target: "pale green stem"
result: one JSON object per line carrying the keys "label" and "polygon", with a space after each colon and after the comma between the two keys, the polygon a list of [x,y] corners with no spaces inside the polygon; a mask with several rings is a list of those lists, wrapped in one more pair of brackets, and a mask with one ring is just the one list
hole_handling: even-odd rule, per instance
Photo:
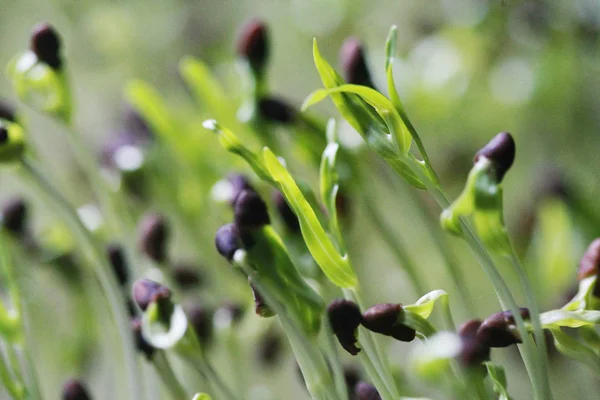
{"label": "pale green stem", "polygon": [[222,398],[230,400],[238,400],[238,398],[222,378],[207,361],[203,357],[190,355],[186,360],[195,368],[197,372],[201,374],[206,380],[218,388],[221,393],[222,397],[214,397],[220,399]]}
{"label": "pale green stem", "polygon": [[152,360],[160,378],[163,382],[174,400],[187,400],[190,398],[177,378],[171,366],[171,365],[163,351],[156,351],[153,356]]}
{"label": "pale green stem", "polygon": [[130,399],[139,399],[142,392],[140,388],[134,343],[128,317],[125,308],[125,302],[110,266],[103,253],[98,247],[91,234],[83,224],[69,203],[53,186],[39,170],[27,159],[23,158],[21,164],[26,175],[38,188],[42,192],[53,202],[55,207],[68,226],[82,248],[83,253],[87,255],[91,260],[92,269],[99,281],[109,306],[110,311],[117,326],[125,363],[128,374],[128,380],[130,395]]}
{"label": "pale green stem", "polygon": [[[542,367],[538,365],[536,353],[535,345],[529,336],[518,306],[510,290],[495,265],[491,257],[465,218],[461,217],[460,221],[463,232],[463,237],[469,246],[490,280],[503,307],[508,306],[514,317],[519,332],[523,341],[523,360],[533,386],[534,398],[538,400],[548,400],[552,397],[546,397],[544,390],[545,385],[542,381],[548,377],[539,375],[542,371]],[[426,184],[429,192],[441,208],[442,210],[450,207],[450,202],[439,186],[432,183],[423,171],[418,168],[410,169]]]}
{"label": "pale green stem", "polygon": [[9,364],[3,351],[0,348],[0,378],[10,396],[15,400],[24,400],[25,392],[22,387],[22,382],[17,381],[12,375],[10,371]]}
{"label": "pale green stem", "polygon": [[540,312],[533,288],[524,268],[520,262],[511,243],[511,252],[510,259],[518,275],[526,295],[527,305],[529,309],[534,332],[535,342],[537,347],[540,367],[540,373],[542,380],[542,393],[545,399],[551,399],[552,395],[549,381],[548,360],[546,341],[540,318]]}
{"label": "pale green stem", "polygon": [[[381,350],[379,348],[371,332],[365,329],[361,329],[361,333],[358,337],[360,346],[366,353],[372,364],[385,386],[385,392],[381,393],[383,388],[377,387],[382,397],[388,396],[392,399],[399,398],[399,392],[390,371],[389,365]],[[356,303],[360,309],[365,309],[365,306],[360,295],[360,292],[358,288],[353,288],[351,289],[344,289],[344,294],[347,299]]]}
{"label": "pale green stem", "polygon": [[323,322],[323,333],[325,337],[325,349],[324,353],[326,356],[330,367],[332,371],[336,389],[341,400],[348,400],[348,391],[344,376],[344,372],[337,353],[334,340],[334,336],[329,321],[325,318]]}
{"label": "pale green stem", "polygon": [[394,235],[389,226],[383,221],[372,202],[369,196],[365,193],[363,196],[366,210],[370,221],[375,227],[390,250],[392,251],[398,262],[408,275],[415,291],[419,295],[426,293],[426,288],[425,284],[418,274],[416,266],[412,260],[402,240]]}

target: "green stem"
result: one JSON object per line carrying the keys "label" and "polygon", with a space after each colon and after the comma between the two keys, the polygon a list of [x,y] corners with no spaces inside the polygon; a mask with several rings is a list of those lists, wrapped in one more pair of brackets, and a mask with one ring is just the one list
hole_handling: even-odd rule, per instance
{"label": "green stem", "polygon": [[208,362],[203,357],[193,356],[188,359],[188,360],[193,366],[196,370],[199,373],[209,382],[210,382],[218,388],[223,396],[224,397],[219,396],[218,399],[222,398],[232,400],[238,400],[238,398],[228,386],[227,384]]}
{"label": "green stem", "polygon": [[364,190],[363,200],[364,198],[365,207],[370,221],[375,227],[388,247],[393,253],[397,260],[409,277],[414,289],[418,295],[424,294],[426,290],[424,281],[420,278],[415,264],[412,260],[403,242],[400,238],[396,237],[389,227],[380,216],[370,198]]}
{"label": "green stem", "polygon": [[189,397],[185,390],[177,378],[164,352],[165,351],[156,351],[153,356],[152,361],[161,379],[169,391],[174,400],[187,400]]}
{"label": "green stem", "polygon": [[[484,271],[489,278],[503,307],[507,306],[514,316],[517,327],[523,341],[523,360],[533,386],[534,398],[538,400],[548,400],[552,397],[545,397],[543,380],[548,378],[540,375],[544,368],[539,365],[536,353],[535,345],[529,336],[518,306],[510,290],[495,265],[490,255],[474,232],[466,219],[461,217],[460,221],[463,232],[463,237],[478,260]],[[429,180],[429,177],[418,167],[410,168],[427,186],[429,192],[442,210],[449,207],[450,203],[440,187]],[[521,352],[521,345],[519,349]]]}
{"label": "green stem", "polygon": [[541,392],[544,399],[552,399],[552,396],[549,379],[547,350],[545,334],[544,334],[540,318],[540,312],[533,288],[524,268],[520,262],[511,243],[511,253],[510,258],[520,280],[526,295],[526,299],[534,331],[535,342],[538,352],[539,361],[542,384]]}
{"label": "green stem", "polygon": [[10,371],[4,352],[0,348],[0,378],[10,396],[15,400],[24,400],[24,391],[22,387],[22,383],[17,381],[17,379],[14,379]]}
{"label": "green stem", "polygon": [[80,245],[84,254],[91,259],[90,265],[99,281],[109,306],[110,311],[117,327],[126,366],[129,377],[128,381],[130,394],[130,399],[139,399],[142,393],[140,388],[137,367],[137,360],[134,348],[134,343],[125,307],[125,301],[119,289],[111,268],[103,253],[98,247],[91,234],[83,224],[69,203],[53,186],[46,178],[27,158],[23,158],[21,163],[23,172],[30,181],[53,202],[57,211],[67,224]]}
{"label": "green stem", "polygon": [[[365,352],[374,368],[377,372],[381,381],[385,384],[384,388],[377,387],[382,397],[389,396],[388,398],[393,399],[399,398],[399,393],[394,380],[390,372],[390,369],[386,359],[383,355],[376,342],[371,332],[365,329],[361,329],[361,333],[358,338],[361,347]],[[358,305],[360,309],[366,309],[360,295],[360,291],[357,287],[352,289],[344,289],[344,294],[347,299],[353,301]],[[382,389],[386,389],[382,394]]]}
{"label": "green stem", "polygon": [[325,338],[325,349],[324,354],[326,355],[329,366],[333,372],[333,376],[336,389],[341,400],[348,400],[348,391],[344,376],[344,373],[335,347],[334,336],[329,322],[326,318],[323,324],[323,331]]}

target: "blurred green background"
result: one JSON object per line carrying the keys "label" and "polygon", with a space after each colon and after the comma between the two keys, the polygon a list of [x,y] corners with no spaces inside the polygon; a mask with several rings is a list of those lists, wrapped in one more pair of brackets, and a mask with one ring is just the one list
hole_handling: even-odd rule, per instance
{"label": "blurred green background", "polygon": [[[240,89],[234,61],[234,41],[241,24],[253,16],[264,20],[270,29],[272,49],[268,80],[272,91],[298,104],[321,84],[312,61],[312,37],[317,37],[323,55],[336,66],[339,47],[346,37],[353,34],[363,40],[376,85],[384,87],[384,42],[391,24],[399,26],[398,59],[394,66],[396,81],[408,111],[448,191],[454,197],[462,187],[474,153],[500,130],[513,133],[517,143],[517,160],[504,182],[507,223],[531,268],[540,271],[552,264],[552,274],[542,272],[535,277],[559,280],[548,283],[552,290],[539,290],[543,309],[559,306],[574,283],[577,262],[588,242],[600,231],[599,221],[600,129],[600,2],[593,0],[552,1],[488,0],[367,1],[351,0],[195,0],[70,1],[66,0],[0,0],[0,65],[26,48],[32,27],[43,20],[52,23],[63,37],[67,62],[74,92],[76,126],[97,149],[120,126],[124,107],[123,90],[128,80],[142,79],[156,86],[175,113],[193,115],[195,107],[178,73],[178,61],[186,54],[203,59],[222,80],[234,98],[239,99]],[[360,209],[356,210],[348,235],[369,303],[396,301],[409,304],[418,298]],[[428,289],[444,288],[456,299],[455,292],[414,210],[413,196],[400,184],[397,194],[382,181],[371,184],[386,219],[410,247],[412,256],[428,278]],[[22,107],[30,128],[30,137],[51,173],[75,202],[83,205],[90,195],[72,182],[80,178],[58,125]],[[566,204],[569,222],[549,228],[528,245],[540,187],[544,187],[552,168],[559,170],[576,201]],[[551,376],[557,399],[596,398],[598,379],[582,366],[558,356]],[[498,309],[491,286],[465,245],[453,241],[480,318]],[[290,399],[289,391],[298,391],[298,399],[305,397],[291,360],[287,359],[281,371],[271,371],[274,399]],[[59,360],[48,340],[45,356],[40,358],[40,374],[50,393],[57,390],[65,374],[72,371]],[[493,355],[508,363],[509,389],[517,399],[527,398],[523,369],[510,349]],[[108,393],[115,389],[105,385],[102,374],[110,374],[110,360],[102,360],[91,380],[93,388]],[[23,189],[10,170],[0,174],[1,198]],[[394,344],[390,351],[391,362],[401,367],[411,345]],[[7,78],[0,79],[0,98],[15,101]],[[329,101],[312,112],[339,117]],[[468,318],[457,299],[453,304],[458,323]],[[43,221],[48,211],[39,200],[36,215]],[[535,248],[536,240],[554,244],[552,250]],[[226,152],[216,152],[205,155],[222,160]],[[552,242],[566,236],[569,244]],[[45,321],[44,329],[51,329],[52,321]],[[44,295],[30,301],[43,303]],[[271,399],[261,393],[256,398]]]}

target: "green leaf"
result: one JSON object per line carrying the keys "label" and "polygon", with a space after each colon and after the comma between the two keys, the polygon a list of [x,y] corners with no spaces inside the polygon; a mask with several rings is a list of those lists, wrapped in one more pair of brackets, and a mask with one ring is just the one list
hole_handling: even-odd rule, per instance
{"label": "green leaf", "polygon": [[404,309],[412,312],[417,314],[423,318],[429,318],[433,310],[435,304],[437,300],[443,299],[448,297],[448,293],[442,290],[435,290],[426,294],[419,299],[416,303],[411,305],[407,305],[403,307]]}
{"label": "green leaf", "polygon": [[128,83],[125,90],[125,96],[127,100],[142,116],[149,124],[152,128],[165,142],[173,144],[178,136],[172,120],[168,113],[168,109],[160,94],[154,87],[147,83],[140,80],[135,80]]}
{"label": "green leaf", "polygon": [[357,278],[346,256],[340,254],[320,223],[313,209],[307,201],[290,174],[268,147],[263,149],[263,159],[270,176],[274,180],[299,219],[302,234],[309,250],[314,259],[331,282],[340,287],[345,288],[355,287],[358,283]]}
{"label": "green leaf", "polygon": [[551,331],[554,337],[556,347],[558,351],[567,356],[585,364],[597,373],[600,373],[600,357],[590,348],[584,345],[575,339],[566,334],[559,328],[551,329]]}
{"label": "green leaf", "polygon": [[324,306],[322,299],[304,280],[292,262],[282,240],[271,226],[268,225],[251,233],[253,244],[247,251],[247,260],[258,276],[263,285],[276,300],[290,310],[288,314],[297,321],[307,334],[315,335],[319,332]]}
{"label": "green leaf", "polygon": [[410,148],[411,136],[405,127],[401,117],[393,103],[383,95],[374,89],[364,86],[349,84],[344,84],[336,87],[325,89],[320,89],[312,93],[305,101],[302,107],[304,109],[319,102],[328,97],[336,93],[351,93],[359,96],[373,108],[386,124],[397,146],[400,154],[407,154]]}
{"label": "green leaf", "polygon": [[597,280],[597,276],[592,276],[581,280],[579,283],[579,287],[578,292],[566,305],[562,307],[563,310],[572,311],[583,310],[587,309],[590,302],[593,290],[595,286]]}
{"label": "green leaf", "polygon": [[600,311],[592,310],[588,310],[570,311],[562,309],[557,310],[552,310],[541,314],[540,317],[543,328],[554,328],[565,327],[576,328],[584,326],[592,326],[600,323]]}
{"label": "green leaf", "polygon": [[214,76],[208,67],[203,62],[192,57],[187,56],[182,58],[179,64],[179,69],[182,76],[186,83],[190,88],[196,99],[200,104],[206,106],[208,110],[219,118],[223,117],[223,110],[230,107],[227,97],[221,85]]}
{"label": "green leaf", "polygon": [[488,361],[484,363],[486,367],[488,375],[493,385],[493,389],[495,393],[499,395],[498,400],[510,400],[510,397],[507,391],[507,382],[505,372],[503,367]]}
{"label": "green leaf", "polygon": [[261,157],[249,149],[239,140],[235,134],[225,127],[220,124],[215,120],[204,120],[203,127],[219,135],[219,140],[224,149],[230,152],[241,156],[261,179],[273,184],[273,180],[270,175]]}

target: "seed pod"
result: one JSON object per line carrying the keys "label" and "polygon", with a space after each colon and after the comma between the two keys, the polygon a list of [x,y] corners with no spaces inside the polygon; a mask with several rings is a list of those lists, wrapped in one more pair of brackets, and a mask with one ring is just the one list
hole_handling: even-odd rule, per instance
{"label": "seed pod", "polygon": [[16,122],[16,117],[14,108],[7,102],[0,100],[0,119],[4,119],[11,122]]}
{"label": "seed pod", "polygon": [[362,321],[362,316],[359,308],[354,302],[343,299],[338,299],[333,301],[328,305],[327,310],[330,325],[341,346],[352,355],[357,355],[360,350],[356,345],[357,339],[357,330]]}
{"label": "seed pod", "polygon": [[285,101],[281,99],[273,97],[267,97],[259,100],[258,109],[261,117],[265,120],[271,122],[285,124],[290,124],[294,122],[297,116],[297,110]]}
{"label": "seed pod", "polygon": [[275,331],[271,330],[264,335],[261,339],[258,348],[258,357],[261,363],[267,366],[273,366],[277,361],[282,351],[282,343],[280,335]]}
{"label": "seed pod", "polygon": [[144,338],[142,334],[142,322],[140,318],[133,318],[131,321],[132,330],[137,350],[145,356],[147,360],[151,360],[155,350],[155,348],[147,342]]}
{"label": "seed pod", "polygon": [[201,273],[197,269],[190,265],[180,263],[180,264],[174,266],[172,271],[173,279],[182,290],[188,290],[200,287],[203,282],[203,278]]}
{"label": "seed pod", "polygon": [[287,202],[283,194],[279,191],[275,191],[273,194],[273,201],[280,217],[289,231],[296,233],[300,232],[300,226],[299,221],[296,215],[292,209]]}
{"label": "seed pod", "polygon": [[169,236],[169,228],[166,219],[162,216],[158,214],[147,214],[142,220],[139,226],[139,246],[141,251],[157,263],[164,263],[167,259],[167,243]]}
{"label": "seed pod", "polygon": [[266,204],[255,191],[243,190],[237,198],[234,207],[234,216],[235,224],[241,229],[256,229],[261,227],[270,223],[269,217]]}
{"label": "seed pod", "polygon": [[4,229],[18,236],[22,236],[26,231],[26,227],[28,211],[27,205],[22,197],[13,197],[5,202],[2,207],[2,225]]}
{"label": "seed pod", "polygon": [[242,29],[238,37],[237,48],[237,52],[240,57],[246,60],[254,71],[259,74],[263,73],[269,58],[269,44],[267,27],[263,22],[256,20],[250,20]]}
{"label": "seed pod", "polygon": [[255,191],[255,190],[250,183],[249,179],[245,175],[239,174],[230,174],[227,179],[231,185],[233,190],[232,191],[232,195],[230,201],[231,206],[234,206],[237,199],[240,193],[244,190]]}
{"label": "seed pod", "polygon": [[232,261],[234,255],[237,250],[241,248],[241,236],[238,228],[235,224],[231,223],[219,228],[215,236],[215,244],[218,252],[229,261]]}
{"label": "seed pod", "polygon": [[88,392],[82,382],[73,378],[66,381],[63,386],[62,393],[62,400],[91,400],[91,396],[89,396]]}
{"label": "seed pod", "polygon": [[62,65],[62,61],[60,55],[61,40],[58,34],[53,27],[48,24],[42,23],[35,27],[31,36],[30,48],[37,57],[39,61],[46,64],[55,70],[59,70]]}
{"label": "seed pod", "polygon": [[416,334],[415,330],[399,322],[403,314],[402,304],[384,304],[378,304],[370,308],[364,312],[362,324],[366,328],[374,332],[389,336],[401,341],[409,342],[415,339]]}
{"label": "seed pod", "polygon": [[258,290],[253,284],[251,279],[249,276],[248,281],[252,290],[255,307],[256,314],[262,317],[267,318],[274,316],[276,312],[270,308],[268,304],[265,301],[262,295]]}
{"label": "seed pod", "polygon": [[186,314],[190,325],[194,330],[201,344],[205,345],[209,343],[212,337],[213,328],[212,323],[212,316],[210,312],[205,308],[199,305],[195,305],[188,310]]}
{"label": "seed pod", "polygon": [[127,284],[128,278],[128,267],[125,256],[124,251],[120,245],[112,243],[107,248],[107,255],[110,263],[113,269],[113,271],[118,280],[119,284],[123,286]]}
{"label": "seed pod", "polygon": [[368,68],[364,53],[364,49],[359,39],[354,37],[349,37],[344,42],[340,51],[340,61],[346,82],[353,84],[374,87]]}
{"label": "seed pod", "polygon": [[133,285],[132,295],[133,299],[141,310],[145,311],[150,304],[156,302],[160,304],[166,301],[170,302],[171,292],[166,286],[146,278],[142,278],[137,280]]}
{"label": "seed pod", "polygon": [[491,161],[493,165],[497,181],[501,182],[505,174],[513,164],[515,157],[515,143],[511,134],[507,132],[502,132],[498,134],[487,144],[483,148],[477,152],[474,158],[474,164],[482,157],[485,157]]}
{"label": "seed pod", "polygon": [[591,242],[580,261],[577,275],[577,279],[580,281],[585,278],[598,274],[600,270],[600,238],[597,238]]}
{"label": "seed pod", "polygon": [[355,388],[355,391],[357,400],[381,400],[381,397],[378,392],[374,386],[364,381],[359,381]]}
{"label": "seed pod", "polygon": [[489,359],[490,353],[490,349],[487,344],[477,339],[477,332],[482,324],[482,321],[477,319],[472,319],[462,324],[458,330],[458,334],[461,340],[462,346],[461,350],[458,356],[458,359],[464,367],[473,367],[481,365],[481,363]]}
{"label": "seed pod", "polygon": [[[485,319],[477,331],[476,338],[479,342],[483,343],[490,347],[500,348],[523,342],[511,328],[511,325],[515,324],[514,318],[511,312],[508,310],[493,314]],[[523,319],[529,319],[529,310],[521,307],[520,312]]]}

